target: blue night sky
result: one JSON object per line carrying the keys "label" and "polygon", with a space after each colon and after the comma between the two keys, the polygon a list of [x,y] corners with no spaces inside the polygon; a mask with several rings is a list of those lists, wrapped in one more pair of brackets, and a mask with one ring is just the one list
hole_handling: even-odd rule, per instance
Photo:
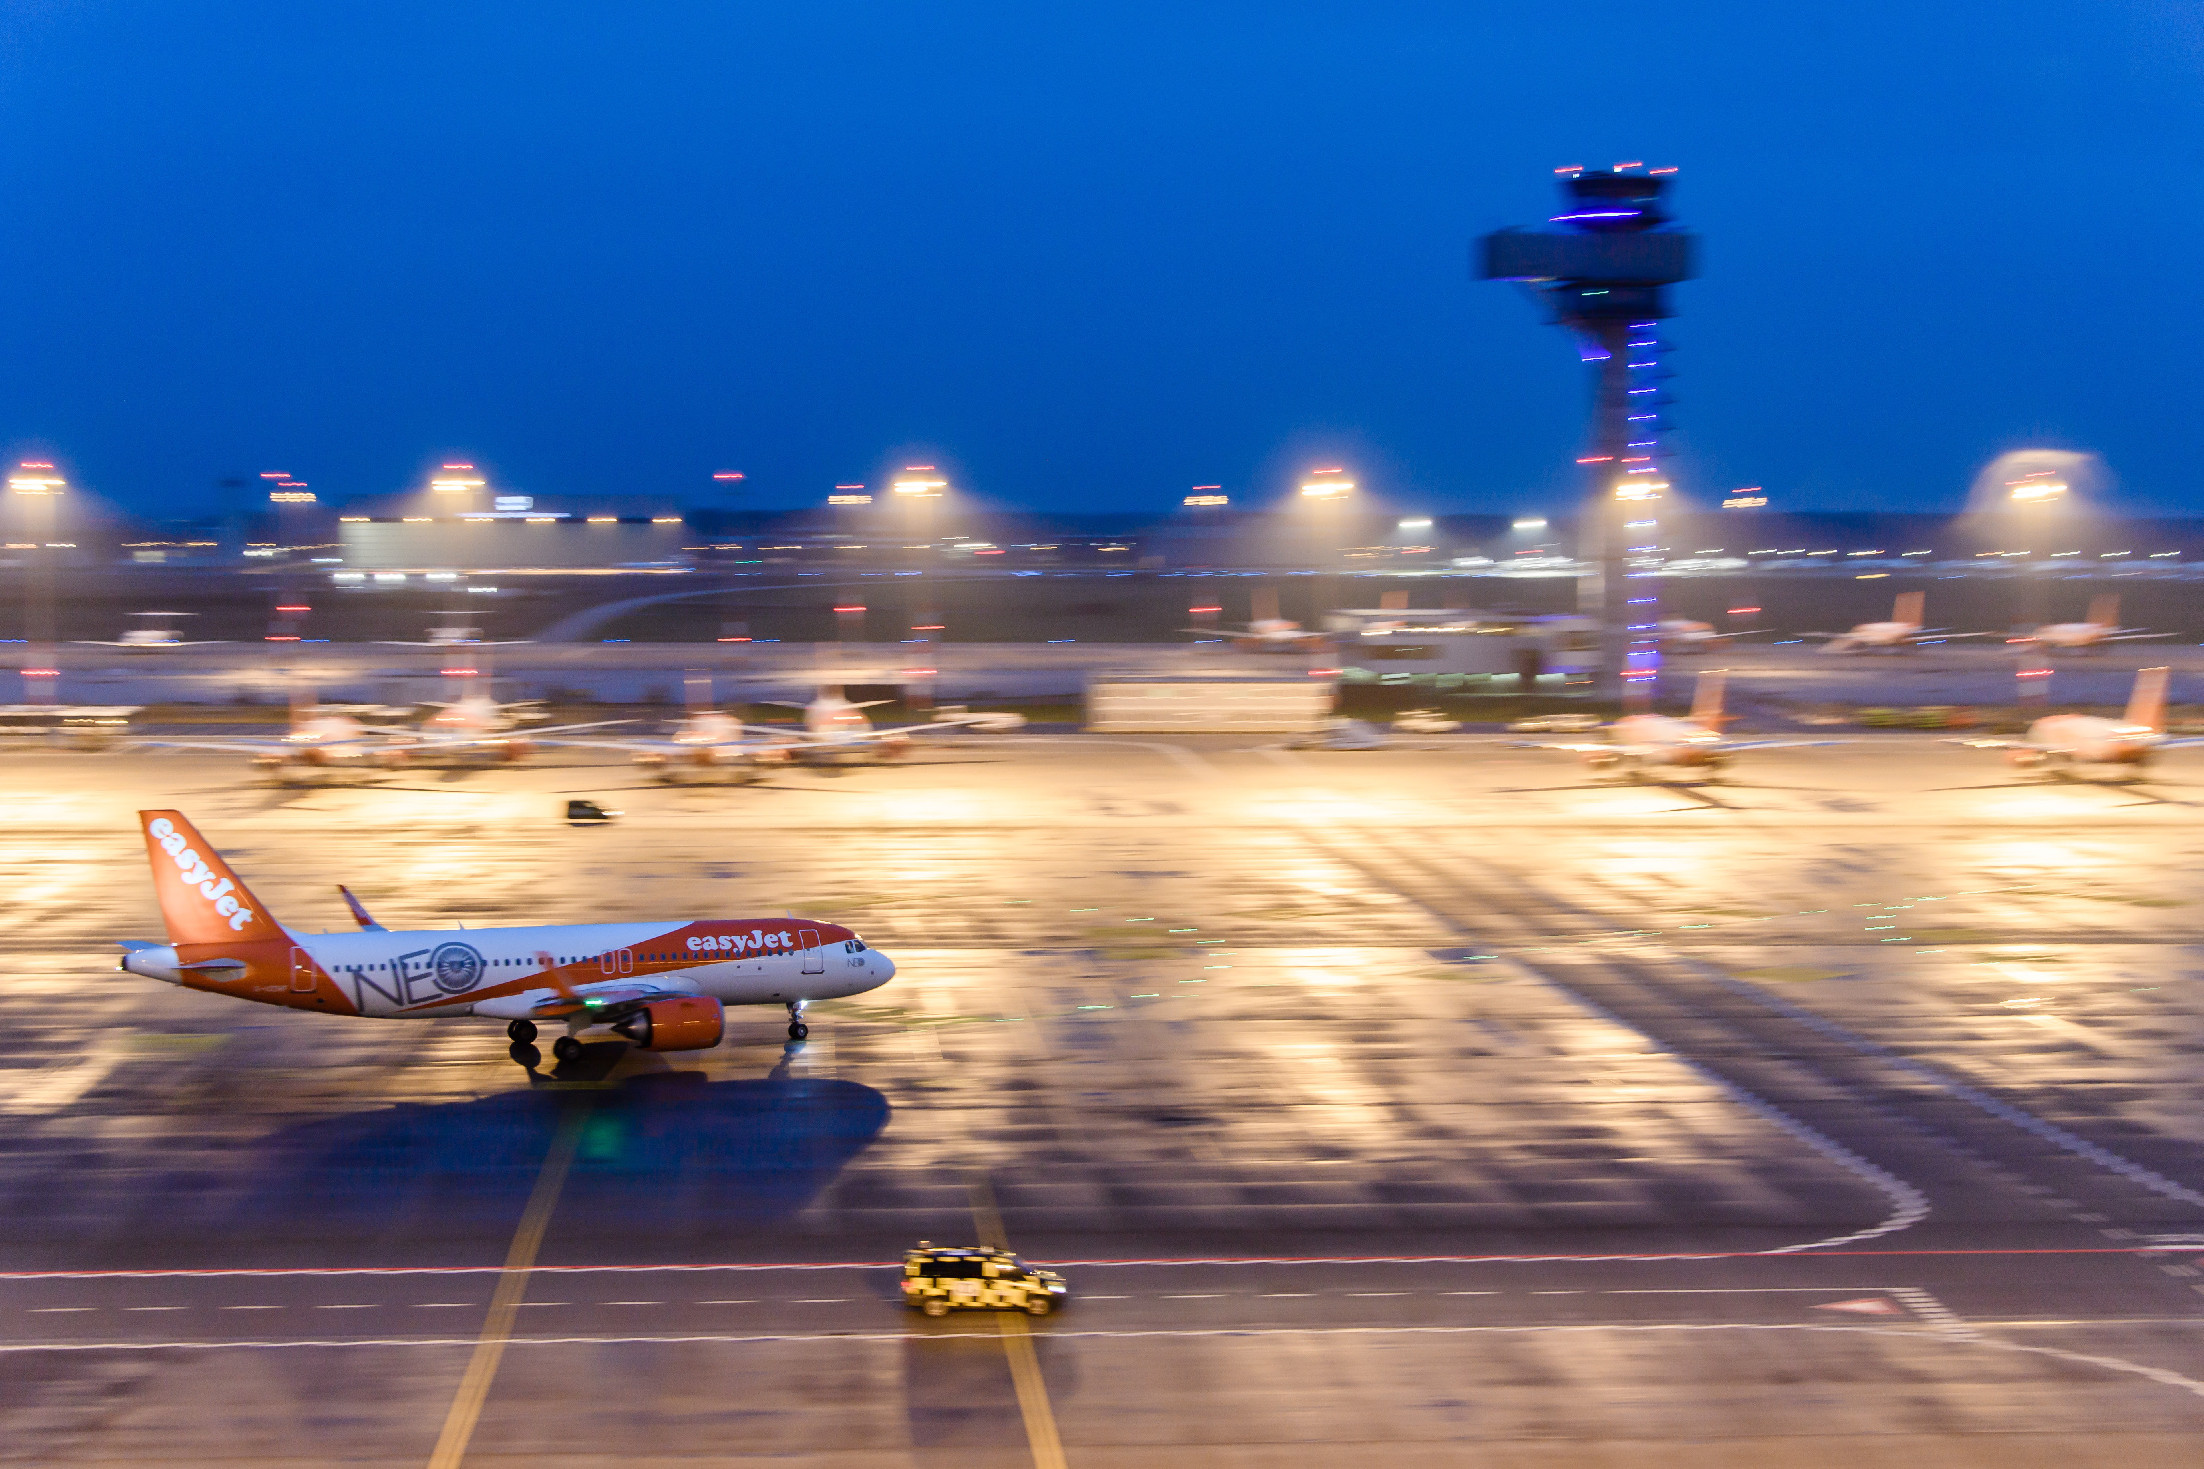
{"label": "blue night sky", "polygon": [[2174,0],[1975,4],[1451,3],[888,4],[232,3],[6,3],[0,10],[0,448],[56,454],[80,483],[141,509],[211,505],[218,477],[289,469],[331,499],[404,487],[449,454],[470,457],[515,491],[675,492],[712,504],[714,469],[748,473],[746,504],[798,504],[907,460],[939,463],[980,495],[1055,508],[1161,508],[1203,482],[1258,500],[1329,459],[1401,504],[1436,510],[1556,509],[1572,499],[1585,382],[1571,346],[1513,288],[1467,278],[1473,236],[1554,213],[1553,168],[1634,159],[1679,166],[1678,213],[1704,236],[1704,277],[1680,289],[1674,479],[1694,497],[1761,483],[1780,507],[1954,508],[1987,457],[2034,443],[2101,453],[2125,506],[2176,512],[2187,503],[2204,318],[2195,278],[2204,222],[2204,11]]}

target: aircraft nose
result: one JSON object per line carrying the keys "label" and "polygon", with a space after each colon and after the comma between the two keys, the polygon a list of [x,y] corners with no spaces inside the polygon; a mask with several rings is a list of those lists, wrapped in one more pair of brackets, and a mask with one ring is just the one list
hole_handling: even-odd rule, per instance
{"label": "aircraft nose", "polygon": [[876,984],[883,984],[893,978],[896,972],[896,965],[885,955],[873,950],[871,955],[873,972],[875,976]]}

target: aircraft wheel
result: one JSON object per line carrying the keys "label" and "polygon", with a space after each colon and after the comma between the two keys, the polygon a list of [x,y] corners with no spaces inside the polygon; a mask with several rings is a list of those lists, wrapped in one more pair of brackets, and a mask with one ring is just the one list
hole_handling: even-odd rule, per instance
{"label": "aircraft wheel", "polygon": [[946,1316],[950,1308],[946,1299],[935,1297],[924,1301],[921,1308],[924,1314],[929,1317],[938,1318]]}
{"label": "aircraft wheel", "polygon": [[515,1019],[508,1024],[508,1038],[517,1043],[532,1043],[537,1039],[538,1033],[536,1025],[531,1021],[524,1019]]}
{"label": "aircraft wheel", "polygon": [[533,1071],[541,1064],[542,1056],[538,1048],[528,1042],[515,1040],[509,1048],[509,1054],[512,1060],[526,1069]]}
{"label": "aircraft wheel", "polygon": [[559,1037],[554,1043],[552,1048],[554,1056],[562,1063],[570,1063],[580,1059],[584,1051],[584,1046],[578,1038],[569,1035]]}
{"label": "aircraft wheel", "polygon": [[802,1041],[808,1037],[808,1025],[798,1019],[790,1023],[787,1034],[792,1041]]}
{"label": "aircraft wheel", "polygon": [[1050,1296],[1043,1294],[1029,1298],[1024,1307],[1028,1314],[1037,1317],[1047,1316],[1053,1308],[1053,1301]]}

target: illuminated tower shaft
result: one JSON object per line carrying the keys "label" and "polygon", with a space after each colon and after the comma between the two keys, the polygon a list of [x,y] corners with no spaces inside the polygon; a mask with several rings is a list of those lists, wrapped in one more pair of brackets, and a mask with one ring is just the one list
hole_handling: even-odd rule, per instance
{"label": "illuminated tower shaft", "polygon": [[1578,461],[1587,468],[1587,502],[1579,520],[1580,610],[1601,625],[1601,692],[1637,705],[1650,700],[1659,664],[1657,573],[1660,559],[1656,506],[1667,488],[1658,447],[1661,417],[1659,321],[1671,314],[1666,286],[1691,277],[1694,237],[1670,229],[1660,206],[1668,170],[1649,175],[1624,164],[1608,174],[1563,170],[1567,209],[1551,221],[1563,231],[1502,230],[1482,240],[1481,277],[1525,282],[1539,291],[1560,323],[1577,334],[1582,357],[1594,366],[1593,403],[1586,449]]}

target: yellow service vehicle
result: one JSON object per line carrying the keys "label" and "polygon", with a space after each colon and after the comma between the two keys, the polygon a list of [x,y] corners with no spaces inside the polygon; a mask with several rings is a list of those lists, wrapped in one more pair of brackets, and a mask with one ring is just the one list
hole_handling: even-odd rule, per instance
{"label": "yellow service vehicle", "polygon": [[937,1247],[924,1240],[906,1254],[902,1287],[907,1304],[933,1317],[945,1316],[952,1309],[1023,1310],[1034,1316],[1045,1316],[1064,1302],[1069,1292],[1065,1280],[1057,1273],[1030,1267],[1010,1251],[980,1247]]}

